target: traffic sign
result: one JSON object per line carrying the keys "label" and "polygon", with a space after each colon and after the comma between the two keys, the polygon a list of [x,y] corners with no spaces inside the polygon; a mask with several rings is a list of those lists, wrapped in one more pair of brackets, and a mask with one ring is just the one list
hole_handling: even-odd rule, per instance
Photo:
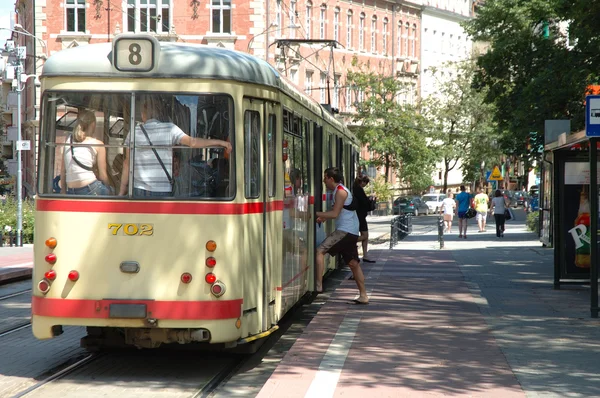
{"label": "traffic sign", "polygon": [[31,142],[28,140],[20,140],[16,141],[16,150],[19,151],[27,151],[31,149]]}
{"label": "traffic sign", "polygon": [[490,181],[490,177],[492,172],[490,171],[486,171],[486,181]]}
{"label": "traffic sign", "polygon": [[600,137],[600,95],[590,95],[586,97],[586,137]]}
{"label": "traffic sign", "polygon": [[502,181],[503,179],[502,175],[498,166],[495,166],[489,178],[489,181]]}

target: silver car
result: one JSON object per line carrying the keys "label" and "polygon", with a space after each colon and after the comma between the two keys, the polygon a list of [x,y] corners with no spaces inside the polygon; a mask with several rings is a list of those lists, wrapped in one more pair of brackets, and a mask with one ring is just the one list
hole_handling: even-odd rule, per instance
{"label": "silver car", "polygon": [[446,198],[446,194],[433,193],[431,194],[427,194],[422,196],[422,200],[428,207],[430,211],[430,212],[434,212],[437,213],[440,211],[442,204],[443,200]]}

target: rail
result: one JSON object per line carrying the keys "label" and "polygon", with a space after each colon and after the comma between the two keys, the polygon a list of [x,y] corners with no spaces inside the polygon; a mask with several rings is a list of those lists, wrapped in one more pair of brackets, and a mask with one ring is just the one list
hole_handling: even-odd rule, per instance
{"label": "rail", "polygon": [[412,216],[407,214],[403,214],[393,218],[391,221],[390,246],[391,250],[399,241],[403,239],[411,233],[412,233]]}

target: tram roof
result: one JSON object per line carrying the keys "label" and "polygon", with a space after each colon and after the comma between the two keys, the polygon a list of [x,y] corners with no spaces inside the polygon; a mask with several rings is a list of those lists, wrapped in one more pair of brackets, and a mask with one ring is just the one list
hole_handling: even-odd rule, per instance
{"label": "tram roof", "polygon": [[54,54],[45,62],[42,73],[42,77],[66,76],[81,76],[137,78],[196,78],[226,80],[231,80],[280,87],[280,75],[278,71],[266,62],[248,54],[227,49],[197,44],[164,42],[160,42],[160,54],[155,68],[149,72],[129,72],[116,70],[112,63],[112,43],[104,43],[79,46],[63,50]]}

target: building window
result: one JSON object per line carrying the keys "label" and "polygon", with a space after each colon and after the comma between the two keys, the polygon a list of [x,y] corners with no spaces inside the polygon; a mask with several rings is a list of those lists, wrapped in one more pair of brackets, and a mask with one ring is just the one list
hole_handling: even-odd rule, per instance
{"label": "building window", "polygon": [[320,78],[320,103],[325,104],[326,102],[326,75],[323,73],[321,73]]}
{"label": "building window", "polygon": [[383,33],[382,50],[384,55],[387,55],[387,50],[388,30],[388,20],[386,17],[383,22]]}
{"label": "building window", "polygon": [[373,15],[371,25],[371,52],[376,54],[377,50],[376,40],[377,38],[377,17]]}
{"label": "building window", "polygon": [[417,54],[416,52],[417,32],[417,28],[415,23],[412,28],[412,56],[416,58]]}
{"label": "building window", "polygon": [[365,50],[364,49],[364,30],[365,18],[365,14],[361,12],[359,20],[359,51]]}
{"label": "building window", "polygon": [[352,48],[352,23],[353,14],[351,10],[349,10],[347,16],[347,38],[346,40],[348,49]]}
{"label": "building window", "polygon": [[305,81],[304,85],[305,89],[305,91],[308,95],[312,97],[312,86],[313,72],[311,71],[306,71]]}
{"label": "building window", "polygon": [[211,11],[212,9],[212,33],[231,33],[231,0],[212,0]]}
{"label": "building window", "polygon": [[402,31],[403,26],[402,21],[400,21],[398,22],[397,42],[397,56],[400,56],[402,53],[401,45]]}
{"label": "building window", "polygon": [[69,32],[85,32],[85,0],[67,0],[66,5],[66,30]]}
{"label": "building window", "polygon": [[320,9],[320,19],[319,23],[320,31],[320,39],[325,39],[325,30],[326,10],[326,6],[324,5],[322,5]]}
{"label": "building window", "polygon": [[305,27],[306,25],[306,37],[307,39],[311,39],[312,34],[311,30],[312,28],[311,24],[312,12],[312,3],[309,1],[306,6],[306,22]]}
{"label": "building window", "polygon": [[339,83],[341,76],[339,75],[335,75],[334,80],[334,92],[332,108],[339,108],[340,90]]}
{"label": "building window", "polygon": [[335,41],[339,41],[339,27],[340,19],[339,21],[340,13],[340,9],[337,7],[336,6],[334,13],[334,39]]}
{"label": "building window", "polygon": [[171,0],[158,0],[154,1],[140,0],[127,0],[127,27],[126,31],[139,33],[142,32],[168,33],[170,29]]}
{"label": "building window", "polygon": [[280,37],[281,36],[282,26],[282,12],[281,3],[282,2],[278,1],[276,3],[276,7],[275,24],[277,27],[276,33],[276,37]]}
{"label": "building window", "polygon": [[289,23],[290,24],[289,31],[289,37],[291,38],[295,38],[296,20],[296,2],[295,0],[291,0],[290,2]]}
{"label": "building window", "polygon": [[410,24],[407,22],[405,26],[405,30],[403,36],[404,43],[403,54],[408,57],[409,55],[409,50],[408,39],[410,28]]}

